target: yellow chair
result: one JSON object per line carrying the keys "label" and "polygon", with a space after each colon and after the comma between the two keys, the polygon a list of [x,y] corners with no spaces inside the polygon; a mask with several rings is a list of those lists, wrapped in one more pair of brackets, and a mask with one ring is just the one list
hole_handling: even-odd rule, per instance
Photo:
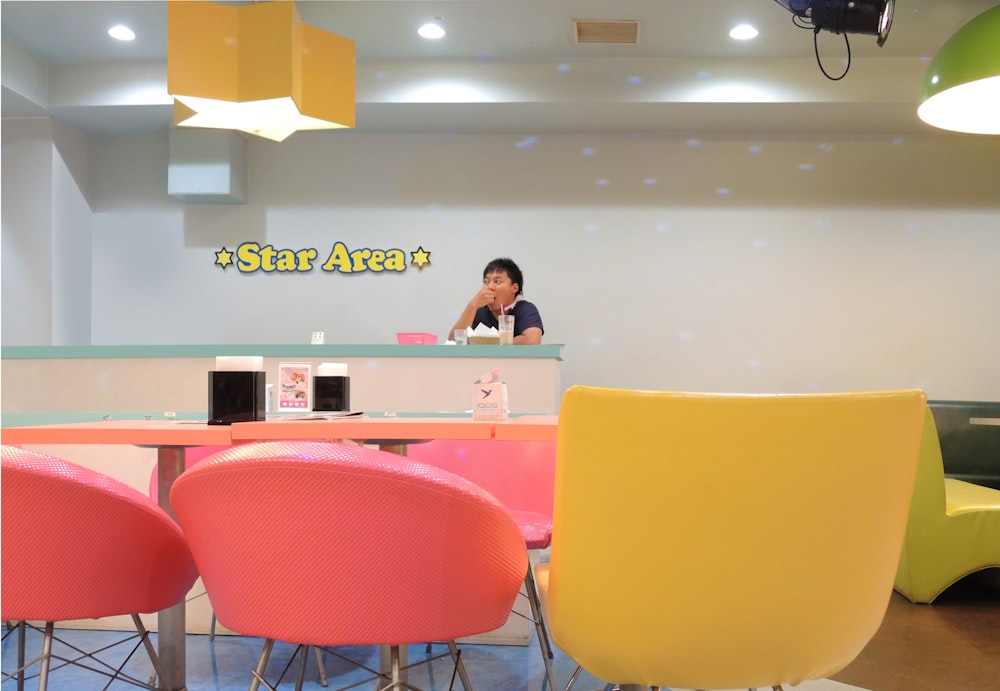
{"label": "yellow chair", "polygon": [[895,589],[914,603],[930,603],[948,587],[969,574],[992,567],[1000,567],[1000,490],[945,477],[941,451],[933,415],[928,407],[926,414],[917,475],[905,539],[895,582]]}
{"label": "yellow chair", "polygon": [[877,631],[889,602],[913,486],[926,399],[921,391],[791,395],[695,394],[620,390],[573,386],[565,393],[560,411],[556,466],[553,539],[550,563],[535,568],[553,641],[595,677],[629,688],[661,687],[711,689],[790,685],[835,674],[854,659]]}

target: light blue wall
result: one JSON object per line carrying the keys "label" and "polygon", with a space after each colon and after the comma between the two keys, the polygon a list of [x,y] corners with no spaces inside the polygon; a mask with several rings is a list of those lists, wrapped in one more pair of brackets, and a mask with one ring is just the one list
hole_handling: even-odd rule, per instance
{"label": "light blue wall", "polygon": [[[91,342],[95,344],[303,343],[318,329],[333,343],[389,343],[397,331],[446,332],[479,283],[483,263],[498,255],[511,255],[524,268],[526,296],[540,306],[549,342],[564,343],[563,383],[702,390],[809,391],[919,386],[935,398],[1000,399],[1000,302],[1000,144],[977,138],[903,141],[883,138],[725,138],[696,141],[669,136],[565,135],[542,137],[298,133],[282,144],[255,140],[249,143],[249,204],[234,206],[185,205],[166,196],[167,137],[149,136],[95,140],[90,151],[91,285]],[[338,240],[350,247],[431,251],[431,265],[397,274],[244,274],[215,266],[215,252],[248,241],[292,249],[315,248],[323,257]],[[5,275],[3,344],[46,344],[36,318],[11,299]],[[9,239],[6,184],[3,191],[5,263]]]}

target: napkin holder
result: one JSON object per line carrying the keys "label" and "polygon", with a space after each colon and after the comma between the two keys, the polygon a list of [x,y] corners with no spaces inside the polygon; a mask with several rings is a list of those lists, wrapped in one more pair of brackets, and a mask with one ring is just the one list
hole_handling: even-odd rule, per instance
{"label": "napkin holder", "polygon": [[230,425],[237,422],[262,421],[266,419],[266,371],[209,371],[208,376],[208,425]]}
{"label": "napkin holder", "polygon": [[350,377],[342,375],[327,376],[315,375],[313,379],[313,411],[350,411]]}
{"label": "napkin holder", "polygon": [[472,394],[472,411],[474,420],[507,420],[509,408],[508,404],[507,385],[499,380],[500,368],[482,376],[473,383]]}

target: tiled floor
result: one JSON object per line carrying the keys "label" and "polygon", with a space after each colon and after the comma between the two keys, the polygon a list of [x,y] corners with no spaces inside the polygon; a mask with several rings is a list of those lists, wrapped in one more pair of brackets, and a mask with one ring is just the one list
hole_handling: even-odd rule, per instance
{"label": "tiled floor", "polygon": [[[914,605],[893,593],[882,627],[857,659],[831,679],[803,684],[797,691],[850,691],[861,688],[877,691],[998,691],[1000,676],[1000,589],[983,587],[971,578],[951,588],[932,605]],[[213,644],[206,635],[189,635],[187,641],[188,691],[232,691],[248,689],[252,669],[262,646],[260,640],[233,636],[218,636]],[[527,646],[463,645],[462,654],[475,688],[511,691],[550,691],[543,687],[543,668],[535,639]],[[55,671],[48,687],[54,691],[90,691],[105,688],[102,679],[69,668]],[[412,670],[411,681],[429,691],[449,690],[452,670],[449,660],[438,660],[433,666]],[[324,658],[332,690],[364,678],[329,654]],[[88,647],[105,644],[124,635],[106,631],[62,630],[69,640],[85,641]],[[557,683],[563,687],[576,665],[558,650],[554,664]],[[276,643],[269,674],[287,663],[293,647]],[[2,666],[5,671],[15,666],[16,639],[10,636],[3,643]],[[128,667],[139,678],[150,675],[150,664],[140,650]],[[316,691],[320,688],[314,658],[309,657],[304,690]],[[373,648],[343,650],[371,666],[377,665],[377,651]],[[603,690],[603,683],[584,673],[575,688],[581,691]],[[426,657],[424,645],[409,647],[411,663]],[[294,689],[294,667],[280,688]],[[3,683],[1,691],[15,691],[15,682]],[[38,651],[40,634],[33,634],[34,650]],[[434,653],[446,652],[445,645],[434,645]],[[366,683],[355,688],[373,690],[375,685]],[[111,690],[135,688],[116,683]],[[29,691],[37,689],[37,681],[25,685]]]}
{"label": "tiled floor", "polygon": [[[252,669],[261,650],[262,640],[232,636],[219,636],[211,643],[205,635],[189,635],[187,641],[187,687],[189,691],[241,691],[248,688]],[[462,656],[475,689],[515,691],[543,689],[544,672],[536,642],[532,640],[530,646],[462,645]],[[448,658],[410,669],[410,682],[428,691],[444,691],[451,688],[453,667]],[[104,688],[105,680],[95,674],[68,667],[51,673],[49,688],[53,691],[94,691]],[[326,653],[324,663],[329,679],[329,689],[338,689],[351,684],[360,689],[375,689],[375,684],[364,682],[368,675]],[[121,638],[124,634],[105,631],[63,630],[62,634],[72,643],[100,646]],[[294,648],[277,642],[268,669],[269,680],[288,664]],[[377,649],[365,647],[336,650],[371,667],[378,665]],[[568,658],[557,651],[554,663],[557,683],[563,687],[576,665]],[[804,691],[854,691],[854,687],[826,680],[795,687]],[[303,691],[317,691],[321,689],[315,658],[309,655]],[[147,678],[152,667],[140,650],[127,667],[138,678]],[[604,684],[584,672],[574,687],[582,691],[595,691],[604,688]],[[3,669],[14,667],[16,645],[12,636],[3,644]],[[428,657],[424,644],[408,648],[411,664]],[[281,684],[281,688],[293,689],[297,659]],[[433,647],[433,654],[447,653],[446,645],[438,644]],[[12,691],[17,687],[13,680],[2,684],[3,691]],[[40,645],[40,634],[34,633],[28,639],[36,643],[34,650]],[[37,689],[37,680],[32,680],[24,687],[30,691]],[[119,682],[112,686],[112,690],[134,688]],[[462,689],[460,682],[455,678],[454,689]]]}
{"label": "tiled floor", "polygon": [[[211,643],[205,635],[189,635],[187,642],[188,691],[233,691],[246,689],[250,682],[250,673],[261,650],[262,640],[237,636],[219,636]],[[544,672],[536,643],[532,640],[530,646],[461,645],[463,659],[475,689],[501,689],[513,691],[543,688]],[[417,665],[410,670],[410,682],[428,691],[444,691],[451,688],[453,667],[447,657],[425,665]],[[90,691],[104,688],[105,680],[96,674],[68,667],[53,672],[48,685],[54,691]],[[364,683],[369,675],[328,654],[323,657],[331,690],[356,683],[360,689],[374,689],[374,683]],[[102,646],[124,637],[122,633],[106,631],[62,630],[62,634],[72,643],[90,646]],[[289,664],[294,646],[276,643],[268,668],[269,681]],[[378,665],[377,649],[366,648],[340,648],[336,650],[371,667]],[[564,685],[576,667],[571,660],[557,651],[554,663],[557,684]],[[140,650],[126,668],[138,678],[148,678],[152,666]],[[853,691],[854,687],[831,681],[820,681],[796,687],[805,691]],[[315,658],[309,655],[303,691],[321,690]],[[605,688],[603,683],[584,672],[574,688],[583,691],[592,691]],[[3,668],[10,669],[15,663],[15,643],[12,636],[3,645]],[[409,647],[410,664],[428,658],[424,644]],[[297,659],[280,685],[293,690]],[[447,647],[439,643],[433,647],[433,654],[446,653]],[[12,680],[3,684],[3,691],[12,691],[17,686]],[[33,632],[28,639],[40,645],[41,635]],[[37,689],[37,680],[32,680],[24,686],[29,691]],[[119,682],[112,689],[135,688]],[[456,678],[453,688],[462,689],[461,684]]]}

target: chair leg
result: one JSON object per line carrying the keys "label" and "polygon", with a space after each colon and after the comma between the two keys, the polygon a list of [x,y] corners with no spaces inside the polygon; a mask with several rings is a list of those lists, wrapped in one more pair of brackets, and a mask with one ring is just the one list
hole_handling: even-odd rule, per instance
{"label": "chair leg", "polygon": [[24,691],[25,669],[24,670],[25,659],[26,631],[26,622],[23,620],[17,623],[18,631],[18,691]]}
{"label": "chair leg", "polygon": [[448,641],[448,646],[456,667],[461,682],[465,691],[474,691],[472,686],[457,646],[454,641]]}
{"label": "chair leg", "polygon": [[564,691],[570,691],[574,685],[582,671],[582,666],[578,666],[574,670],[568,680]]}
{"label": "chair leg", "polygon": [[305,646],[300,646],[296,653],[300,655],[298,668],[296,676],[295,691],[302,691],[302,687],[304,679],[309,650],[312,647],[307,645]]}
{"label": "chair leg", "polygon": [[319,678],[319,682],[322,687],[328,687],[328,679],[322,654],[322,649],[318,646],[313,648],[317,662]]}
{"label": "chair leg", "polygon": [[533,576],[531,564],[529,563],[524,583],[535,627],[544,667],[549,691],[556,691],[556,684],[551,662],[554,657],[545,626],[541,604]]}
{"label": "chair leg", "polygon": [[216,627],[217,621],[216,616],[213,609],[210,623],[209,640],[210,642],[214,642],[216,634]]}
{"label": "chair leg", "polygon": [[148,632],[144,626],[141,619],[137,613],[131,615],[135,627],[140,636],[141,641],[154,668],[155,678],[159,679],[162,688],[170,691],[172,685],[168,678],[162,665],[158,654],[149,637]]}
{"label": "chair leg", "polygon": [[248,691],[258,691],[261,683],[264,679],[264,674],[268,660],[274,644],[274,639],[267,639],[265,643],[256,667],[253,672],[253,677]]}
{"label": "chair leg", "polygon": [[48,621],[45,625],[39,679],[38,691],[47,691],[47,686],[49,670],[51,660],[52,644],[54,626],[54,622]]}

